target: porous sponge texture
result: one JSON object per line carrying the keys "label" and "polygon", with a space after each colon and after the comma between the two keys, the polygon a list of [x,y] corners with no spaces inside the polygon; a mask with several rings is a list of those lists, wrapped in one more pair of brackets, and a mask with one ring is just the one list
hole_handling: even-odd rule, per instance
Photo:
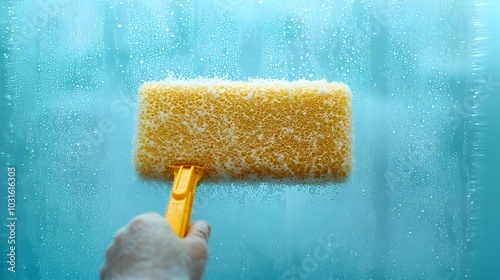
{"label": "porous sponge texture", "polygon": [[147,178],[172,179],[171,165],[195,165],[204,167],[204,178],[217,179],[255,179],[326,180],[343,181],[349,176],[352,164],[351,92],[346,85],[321,81],[299,81],[255,80],[247,82],[238,82],[219,80],[174,80],[165,82],[147,83],[140,88],[137,128],[135,142],[135,166],[140,175]]}

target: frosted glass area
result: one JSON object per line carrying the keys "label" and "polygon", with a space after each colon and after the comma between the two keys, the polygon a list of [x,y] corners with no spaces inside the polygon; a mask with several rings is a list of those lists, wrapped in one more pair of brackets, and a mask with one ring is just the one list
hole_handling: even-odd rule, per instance
{"label": "frosted glass area", "polygon": [[[2,1],[1,8],[2,45],[1,52],[1,135],[2,177],[7,165],[17,168],[18,258],[15,279],[98,279],[106,248],[116,231],[136,215],[149,211],[164,213],[171,186],[170,182],[144,181],[137,177],[132,160],[138,88],[144,82],[175,78],[223,78],[233,80],[246,80],[255,78],[324,80],[348,84],[353,93],[354,168],[349,180],[343,184],[293,185],[277,182],[200,183],[195,197],[193,220],[204,219],[211,223],[210,255],[204,279],[461,279],[472,276],[476,246],[474,220],[478,201],[474,196],[481,178],[475,172],[474,153],[478,104],[486,103],[500,87],[497,72],[484,76],[480,58],[489,51],[480,49],[481,1],[355,0],[308,1],[288,0],[164,0],[130,0],[102,1],[51,0],[47,1]],[[12,277],[3,256],[0,275]],[[6,219],[4,208],[6,194],[2,194],[2,224]],[[8,248],[2,240],[0,251],[5,257]]]}

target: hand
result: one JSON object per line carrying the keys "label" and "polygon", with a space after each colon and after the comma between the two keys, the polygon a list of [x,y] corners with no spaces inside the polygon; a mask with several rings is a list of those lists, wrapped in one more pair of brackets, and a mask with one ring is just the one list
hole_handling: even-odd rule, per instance
{"label": "hand", "polygon": [[206,265],[208,254],[207,242],[210,234],[210,225],[203,221],[198,221],[192,224],[186,237],[182,239],[175,234],[166,220],[156,213],[147,213],[134,218],[126,227],[118,231],[113,242],[107,249],[104,263],[101,269],[101,279],[110,280],[133,279],[201,279]]}

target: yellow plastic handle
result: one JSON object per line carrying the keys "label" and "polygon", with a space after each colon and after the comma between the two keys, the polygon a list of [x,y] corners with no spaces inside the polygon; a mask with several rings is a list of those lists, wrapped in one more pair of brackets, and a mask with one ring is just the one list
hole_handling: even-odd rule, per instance
{"label": "yellow plastic handle", "polygon": [[189,229],[193,203],[195,190],[202,173],[202,167],[194,166],[173,166],[174,178],[171,195],[165,215],[166,220],[169,222],[174,232],[181,238],[185,237]]}

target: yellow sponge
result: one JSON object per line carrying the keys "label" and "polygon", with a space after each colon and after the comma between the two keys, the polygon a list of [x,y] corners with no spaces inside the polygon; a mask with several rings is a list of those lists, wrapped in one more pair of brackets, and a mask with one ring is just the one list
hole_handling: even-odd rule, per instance
{"label": "yellow sponge", "polygon": [[237,82],[221,80],[201,80],[176,80],[145,84],[140,88],[135,155],[135,163],[138,173],[144,177],[166,179],[174,177],[170,167],[181,165],[203,166],[203,177],[215,179],[258,179],[265,178],[303,180],[312,179],[341,181],[348,177],[352,164],[352,143],[351,96],[349,88],[345,85],[323,81],[301,81],[255,80],[247,82]]}

